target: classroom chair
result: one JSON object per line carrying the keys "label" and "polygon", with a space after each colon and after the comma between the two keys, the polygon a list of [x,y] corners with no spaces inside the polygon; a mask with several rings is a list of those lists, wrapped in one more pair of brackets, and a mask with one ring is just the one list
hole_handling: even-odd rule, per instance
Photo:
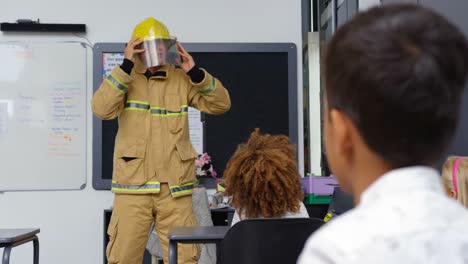
{"label": "classroom chair", "polygon": [[323,220],[312,218],[284,218],[280,219],[250,219],[241,221],[230,228],[221,244],[217,264],[255,264],[296,263],[306,241],[310,235],[324,224]]}
{"label": "classroom chair", "polygon": [[35,228],[29,229],[0,229],[0,248],[4,248],[2,260],[3,264],[10,264],[10,255],[12,248],[13,248],[31,241],[33,242],[33,264],[39,264],[39,240],[37,236],[41,229]]}

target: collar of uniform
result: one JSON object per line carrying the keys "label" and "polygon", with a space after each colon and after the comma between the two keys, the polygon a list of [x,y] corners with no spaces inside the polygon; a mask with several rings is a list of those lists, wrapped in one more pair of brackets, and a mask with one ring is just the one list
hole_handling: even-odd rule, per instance
{"label": "collar of uniform", "polygon": [[136,58],[134,64],[134,69],[136,72],[144,75],[149,79],[151,78],[164,79],[168,78],[170,69],[172,67],[169,65],[163,65],[159,67],[157,71],[153,74],[146,72],[148,71],[141,61],[140,58]]}
{"label": "collar of uniform", "polygon": [[373,203],[384,197],[388,197],[393,195],[406,194],[419,191],[439,193],[443,194],[443,189],[439,173],[433,168],[422,166],[413,166],[393,170],[388,172],[383,175],[373,183],[362,193],[360,201],[361,205]]}
{"label": "collar of uniform", "polygon": [[167,79],[169,75],[170,67],[169,65],[162,65],[164,66],[160,66],[156,72],[152,73],[147,70],[144,73],[144,74],[148,79],[152,78],[161,79]]}

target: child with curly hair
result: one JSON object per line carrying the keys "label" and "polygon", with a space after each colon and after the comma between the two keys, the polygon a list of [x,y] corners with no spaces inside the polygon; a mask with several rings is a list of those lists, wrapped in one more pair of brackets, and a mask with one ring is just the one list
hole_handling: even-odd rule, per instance
{"label": "child with curly hair", "polygon": [[226,186],[225,194],[232,196],[232,203],[236,210],[231,225],[233,225],[241,220],[255,218],[294,218],[309,217],[306,208],[302,202],[303,198],[303,193],[301,187],[300,176],[297,167],[294,145],[290,144],[287,136],[281,135],[260,134],[258,127],[250,136],[247,142],[239,145],[236,151],[229,161],[224,172],[224,177],[223,181]]}

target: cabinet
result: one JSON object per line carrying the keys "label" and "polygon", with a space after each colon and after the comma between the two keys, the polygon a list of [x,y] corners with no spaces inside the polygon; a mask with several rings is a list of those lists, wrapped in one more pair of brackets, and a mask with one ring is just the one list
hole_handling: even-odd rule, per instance
{"label": "cabinet", "polygon": [[[382,5],[398,3],[409,3],[418,4],[433,9],[447,18],[456,25],[468,36],[468,17],[466,13],[468,9],[468,0],[452,0],[448,1],[442,0],[381,0]],[[463,96],[459,126],[457,130],[454,141],[447,154],[451,155],[468,156],[468,125],[468,85]],[[327,10],[328,5],[332,5],[332,1],[319,1],[320,27],[320,37],[321,49],[330,39],[335,30],[331,26],[333,16],[331,10]],[[342,25],[358,12],[358,0],[336,0],[336,26],[338,27]]]}
{"label": "cabinet", "polygon": [[[453,23],[468,36],[468,15],[467,17],[468,4],[468,0],[452,0],[448,1],[442,0],[418,0],[420,5],[431,8],[447,18]],[[468,156],[468,85],[465,89],[465,92],[462,99],[461,115],[460,116],[459,123],[454,142],[448,152],[448,155]]]}

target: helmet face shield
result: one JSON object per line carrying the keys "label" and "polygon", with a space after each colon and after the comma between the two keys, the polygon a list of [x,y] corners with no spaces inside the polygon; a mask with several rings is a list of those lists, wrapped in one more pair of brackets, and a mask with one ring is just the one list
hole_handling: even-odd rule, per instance
{"label": "helmet face shield", "polygon": [[176,65],[176,59],[178,56],[177,41],[175,37],[171,37],[167,28],[162,22],[150,17],[139,23],[135,28],[132,34],[133,39],[136,37],[143,41],[143,42],[135,48],[140,49],[144,49],[144,53],[140,53],[139,57],[144,66],[147,68],[163,65]]}
{"label": "helmet face shield", "polygon": [[139,46],[138,49],[144,49],[144,52],[140,54],[140,58],[144,66],[147,68],[163,65],[177,65],[176,58],[178,57],[177,44],[176,38],[172,37],[168,39],[160,39],[162,38],[147,40],[143,41]]}

